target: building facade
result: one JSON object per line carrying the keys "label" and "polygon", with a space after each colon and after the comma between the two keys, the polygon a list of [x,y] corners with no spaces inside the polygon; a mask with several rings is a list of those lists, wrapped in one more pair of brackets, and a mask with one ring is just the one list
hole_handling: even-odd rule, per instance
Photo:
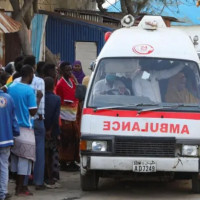
{"label": "building facade", "polygon": [[[48,18],[46,22],[46,27],[45,29],[46,33],[45,37],[46,39],[46,45],[51,51],[55,55],[59,55],[61,61],[68,61],[72,64],[75,60],[79,60],[82,62],[83,70],[88,76],[91,72],[89,69],[91,62],[94,61],[101,50],[105,42],[104,40],[104,36],[106,32],[113,31],[118,25],[120,21],[110,18],[101,16],[100,18],[99,14],[86,13],[84,14],[80,12],[74,17],[66,16],[67,14],[72,13],[72,10],[66,11],[66,15],[62,13],[63,14],[55,13],[48,13]],[[83,18],[88,19],[91,20],[84,20]],[[109,20],[109,24],[105,23]],[[83,17],[79,19],[78,17]],[[111,21],[113,23],[111,26]]]}

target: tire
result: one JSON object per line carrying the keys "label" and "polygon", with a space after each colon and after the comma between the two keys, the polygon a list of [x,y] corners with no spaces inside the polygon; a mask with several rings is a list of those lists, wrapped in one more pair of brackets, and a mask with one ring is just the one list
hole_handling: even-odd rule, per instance
{"label": "tire", "polygon": [[96,172],[97,171],[89,171],[84,175],[80,175],[81,183],[81,189],[84,191],[92,191],[97,190],[98,187],[99,177]]}
{"label": "tire", "polygon": [[192,178],[192,192],[195,193],[200,193],[200,183],[199,174],[197,173],[193,175]]}

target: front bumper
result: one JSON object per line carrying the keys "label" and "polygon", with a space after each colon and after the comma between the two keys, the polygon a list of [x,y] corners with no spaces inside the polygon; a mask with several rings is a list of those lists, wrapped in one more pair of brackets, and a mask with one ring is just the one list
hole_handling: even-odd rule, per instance
{"label": "front bumper", "polygon": [[157,170],[155,171],[166,172],[199,172],[199,158],[190,158],[186,157],[172,158],[159,158],[153,157],[149,158],[141,157],[115,157],[107,156],[109,157],[99,156],[87,156],[85,155],[81,157],[81,161],[82,167],[88,170],[108,170],[129,171],[133,171],[133,162],[136,161],[154,161],[156,164]]}

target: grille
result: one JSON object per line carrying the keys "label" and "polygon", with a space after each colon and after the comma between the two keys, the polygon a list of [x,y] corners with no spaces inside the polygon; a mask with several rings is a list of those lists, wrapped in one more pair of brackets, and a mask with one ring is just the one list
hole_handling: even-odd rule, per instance
{"label": "grille", "polygon": [[175,157],[175,138],[155,138],[147,137],[149,138],[122,137],[116,137],[115,140],[115,153],[117,156],[121,156],[146,157]]}

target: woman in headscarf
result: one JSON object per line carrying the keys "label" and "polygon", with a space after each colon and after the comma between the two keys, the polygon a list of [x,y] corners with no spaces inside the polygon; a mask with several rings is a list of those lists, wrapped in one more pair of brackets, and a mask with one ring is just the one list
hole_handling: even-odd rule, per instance
{"label": "woman in headscarf", "polygon": [[82,69],[82,65],[80,61],[78,60],[74,62],[73,65],[73,71],[72,72],[75,77],[80,85],[81,83],[82,85],[82,81],[85,76],[85,75]]}
{"label": "woman in headscarf", "polygon": [[180,72],[174,76],[171,78],[170,78],[167,91],[165,98],[166,102],[175,103],[199,103],[199,99],[198,99],[190,93],[186,87],[186,78],[184,73],[182,72]]}

